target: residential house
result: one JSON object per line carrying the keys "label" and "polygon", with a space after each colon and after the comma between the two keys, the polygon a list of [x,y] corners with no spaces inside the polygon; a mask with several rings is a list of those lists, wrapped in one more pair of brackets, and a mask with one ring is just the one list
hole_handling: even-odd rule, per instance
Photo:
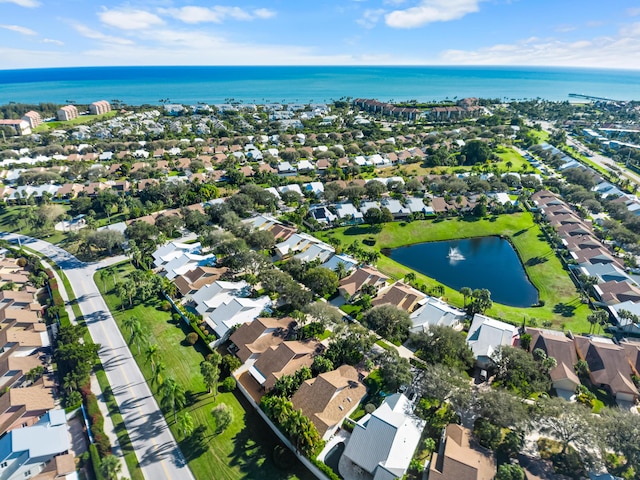
{"label": "residential house", "polygon": [[[325,244],[313,236],[303,233],[295,233],[282,242],[275,245],[275,253],[277,258],[281,259],[296,253],[305,251],[312,245],[320,244],[328,251],[334,251],[333,247]],[[328,260],[327,256],[324,261]]]}
{"label": "residential house", "polygon": [[394,305],[399,308],[411,313],[417,308],[418,304],[426,298],[426,295],[410,286],[401,282],[397,282],[379,291],[377,295],[372,301],[372,306],[378,306],[388,304]]}
{"label": "residential house", "polygon": [[19,479],[30,479],[41,480],[58,478],[77,479],[75,460],[73,454],[69,452],[72,447],[64,410],[57,409],[48,411],[34,425],[10,431],[0,439],[0,480]]}
{"label": "residential house", "polygon": [[214,332],[219,339],[209,344],[214,348],[225,341],[231,333],[234,327],[250,322],[262,315],[272,304],[271,300],[267,295],[256,298],[248,298],[229,296],[222,301],[213,312],[204,317],[204,321]]}
{"label": "residential house", "polygon": [[251,361],[255,361],[262,353],[271,348],[277,346],[289,338],[297,326],[297,322],[291,317],[276,318],[268,317],[258,317],[254,321],[241,325],[230,337],[231,342],[237,347],[236,356],[244,363]]}
{"label": "residential house", "polygon": [[494,353],[502,346],[515,346],[519,335],[517,327],[491,318],[480,314],[475,314],[467,336],[467,343],[473,352],[477,365],[481,368],[486,368],[491,364]]}
{"label": "residential house", "polygon": [[591,381],[594,385],[607,389],[616,400],[634,402],[638,397],[638,391],[631,378],[634,373],[632,369],[624,348],[614,343],[609,339],[594,337],[575,336],[574,341],[578,357],[582,360],[586,361],[589,367],[589,374]]}
{"label": "residential house", "polygon": [[456,424],[450,424],[445,428],[438,453],[434,453],[430,464],[429,475],[429,480],[493,480],[497,472],[496,463],[490,451],[481,447],[473,440],[471,430]]}
{"label": "residential house", "polygon": [[548,357],[553,357],[556,361],[556,366],[550,372],[553,387],[561,395],[568,398],[573,394],[580,383],[579,379],[575,372],[575,366],[578,360],[574,344],[563,332],[531,328],[527,328],[525,332],[532,336],[530,350],[540,349],[544,351]]}
{"label": "residential house", "polygon": [[183,253],[162,266],[164,273],[164,275],[167,279],[172,280],[179,276],[186,274],[186,273],[199,267],[215,265],[216,260],[216,256],[212,254],[200,255],[193,253]]}
{"label": "residential house", "polygon": [[173,241],[166,244],[158,248],[152,255],[154,262],[153,261],[155,267],[160,267],[181,256],[185,253],[198,253],[202,247],[200,243],[187,244]]}
{"label": "residential house", "polygon": [[344,271],[349,272],[359,264],[358,260],[344,254],[338,254],[333,256],[320,266],[327,268],[335,272],[340,264],[344,266]]}
{"label": "residential house", "polygon": [[319,223],[327,225],[331,225],[338,217],[330,211],[327,207],[323,205],[318,206],[312,206],[309,210],[309,215],[313,218]]}
{"label": "residential house", "polygon": [[305,249],[294,255],[294,257],[300,260],[305,263],[313,261],[318,260],[323,263],[329,260],[335,253],[335,249],[329,245],[321,242],[308,245]]}
{"label": "residential house", "polygon": [[349,223],[353,223],[355,224],[363,222],[363,214],[351,203],[340,203],[335,205],[336,213],[341,220],[345,220]]}
{"label": "residential house", "polygon": [[182,297],[187,297],[191,296],[205,286],[213,283],[219,280],[228,270],[226,267],[220,268],[203,266],[199,266],[174,279],[174,283]]}
{"label": "residential house", "polygon": [[304,381],[298,390],[291,399],[294,409],[301,410],[304,415],[310,419],[324,440],[328,440],[341,425],[345,418],[351,414],[358,406],[361,400],[365,396],[367,389],[360,379],[357,371],[353,366],[343,365],[335,370],[320,374],[315,378]]}
{"label": "residential house", "polygon": [[458,328],[464,321],[466,314],[463,310],[458,309],[451,306],[445,302],[435,297],[427,297],[424,302],[420,302],[421,306],[411,314],[411,319],[413,323],[412,332],[423,332],[427,330],[432,326],[446,326],[454,328]]}
{"label": "residential house", "polygon": [[372,476],[373,480],[392,480],[403,477],[409,467],[414,452],[418,445],[426,422],[413,414],[413,406],[405,395],[397,393],[385,398],[384,402],[372,414],[367,414],[358,421],[354,428],[343,455],[349,460]]}
{"label": "residential house", "polygon": [[321,344],[313,340],[304,342],[298,341],[285,341],[276,346],[272,346],[262,353],[256,361],[249,369],[250,374],[267,392],[275,385],[276,381],[284,375],[291,375],[304,366],[311,367],[314,356],[321,353],[324,348]]}
{"label": "residential house", "polygon": [[347,299],[353,298],[359,295],[364,286],[370,286],[377,293],[386,283],[389,278],[373,267],[360,267],[354,272],[340,281],[339,287],[339,291],[342,296]]}

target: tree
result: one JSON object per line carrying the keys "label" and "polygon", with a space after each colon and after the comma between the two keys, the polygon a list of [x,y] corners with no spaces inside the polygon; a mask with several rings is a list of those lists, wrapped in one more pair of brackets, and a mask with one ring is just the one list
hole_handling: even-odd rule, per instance
{"label": "tree", "polygon": [[519,465],[511,464],[502,464],[498,469],[497,473],[496,480],[525,480],[525,473],[523,469]]}
{"label": "tree", "polygon": [[306,306],[303,311],[306,313],[316,321],[321,323],[325,327],[332,325],[339,324],[342,320],[343,314],[335,307],[326,302],[318,301]]}
{"label": "tree", "polygon": [[476,313],[483,313],[487,310],[491,308],[493,304],[491,298],[491,292],[487,289],[477,289],[472,292],[472,300],[469,305],[468,311],[472,315]]}
{"label": "tree", "polygon": [[425,369],[420,371],[418,375],[418,383],[420,387],[420,391],[424,397],[438,402],[440,406],[446,402],[450,404],[456,412],[460,412],[464,408],[468,406],[471,400],[471,386],[468,379],[458,371],[444,365],[439,364],[435,365],[427,365]]}
{"label": "tree", "polygon": [[133,340],[134,334],[136,330],[140,328],[140,323],[138,319],[134,317],[127,317],[123,322],[123,326],[129,330],[130,336],[130,342]]}
{"label": "tree", "polygon": [[189,412],[182,412],[177,419],[178,429],[181,434],[183,438],[186,438],[192,434],[195,428],[193,419]]}
{"label": "tree", "polygon": [[337,290],[339,283],[338,277],[336,273],[326,268],[320,267],[316,267],[308,270],[303,279],[304,284],[318,295],[323,296],[331,294]]}
{"label": "tree", "polygon": [[519,398],[503,390],[491,389],[481,394],[478,398],[477,402],[479,415],[485,418],[493,424],[503,428],[512,428],[521,429],[528,420],[526,404]]}
{"label": "tree", "polygon": [[491,150],[485,141],[477,140],[472,140],[467,142],[461,151],[461,155],[464,155],[465,160],[465,164],[471,165],[478,164],[483,164],[491,158]]}
{"label": "tree", "polygon": [[216,433],[219,434],[226,430],[233,421],[233,412],[227,404],[221,403],[212,410],[212,415],[215,421],[216,427]]}
{"label": "tree", "polygon": [[120,247],[125,242],[124,236],[121,231],[107,229],[97,230],[99,231],[90,232],[86,239],[87,244],[108,252],[110,256],[113,250]]}
{"label": "tree", "polygon": [[151,385],[155,385],[159,391],[160,386],[163,384],[164,380],[163,374],[166,370],[166,366],[163,362],[159,361],[155,366],[155,367],[152,371],[152,376],[150,381]]}
{"label": "tree", "polygon": [[640,416],[620,409],[608,408],[600,412],[603,420],[602,425],[602,432],[601,439],[604,440],[602,447],[605,451],[609,449],[624,456],[625,466],[627,470],[631,467],[636,473],[640,471]]}
{"label": "tree", "polygon": [[316,375],[330,371],[334,370],[333,362],[327,358],[322,355],[316,355],[314,358],[313,363],[311,367],[312,372]]}
{"label": "tree", "polygon": [[460,293],[463,295],[464,307],[466,308],[467,303],[467,299],[471,296],[473,292],[471,288],[467,287],[463,287],[460,289]]}
{"label": "tree", "polygon": [[390,350],[383,353],[375,359],[375,363],[379,364],[381,377],[384,385],[385,392],[395,392],[403,385],[410,385],[413,379],[410,362],[405,358],[400,357],[398,353],[394,350]]}
{"label": "tree", "polygon": [[467,343],[464,335],[450,327],[446,326],[431,326],[427,331],[416,333],[411,336],[411,342],[417,349],[417,356],[429,363],[434,364],[439,363],[462,370],[468,370],[473,367],[475,361],[473,353]]}
{"label": "tree", "polygon": [[273,248],[275,244],[275,239],[274,235],[271,231],[265,230],[257,230],[252,232],[251,232],[247,238],[247,243],[253,248],[260,250],[268,250]]}
{"label": "tree", "polygon": [[589,409],[579,403],[570,403],[560,398],[554,397],[540,402],[540,410],[537,420],[537,425],[541,433],[546,434],[559,441],[562,446],[562,454],[566,454],[570,445],[575,449],[583,461],[588,462],[592,454],[591,450],[596,442],[596,422]]}
{"label": "tree", "polygon": [[386,190],[386,186],[381,182],[377,180],[371,180],[366,183],[365,188],[366,195],[371,199],[375,200],[379,200],[382,195]]}
{"label": "tree", "polygon": [[106,455],[100,462],[100,474],[107,480],[116,480],[122,469],[122,465],[119,458],[114,455]]}
{"label": "tree", "polygon": [[375,307],[367,312],[362,319],[363,324],[385,338],[393,342],[402,342],[408,338],[410,329],[413,324],[409,315],[406,311],[400,309],[394,305],[388,304]]}
{"label": "tree", "polygon": [[173,411],[174,415],[174,421],[177,421],[177,412],[186,405],[185,389],[172,378],[170,377],[165,379],[160,387],[161,403],[162,408],[169,411]]}
{"label": "tree", "polygon": [[219,380],[220,376],[220,370],[218,364],[215,364],[208,361],[203,361],[200,366],[200,370],[202,377],[203,375],[204,382],[208,390],[208,393],[214,393],[214,399],[217,395],[217,384]]}
{"label": "tree", "polygon": [[520,346],[523,350],[527,351],[531,350],[530,349],[532,338],[531,334],[525,333],[520,336]]}
{"label": "tree", "polygon": [[[607,312],[603,310],[596,310],[593,314],[588,315],[587,319],[590,324],[590,332],[588,333],[593,333],[594,329],[595,329],[596,325],[606,325],[609,318],[609,316]],[[621,310],[619,313],[622,318],[622,311]]]}
{"label": "tree", "polygon": [[521,349],[507,346],[501,346],[494,353],[492,357],[495,367],[495,382],[504,387],[524,397],[527,397],[536,392],[547,392],[551,385],[548,369],[542,368],[542,365],[534,359],[533,355]]}
{"label": "tree", "polygon": [[372,226],[384,223],[382,211],[378,208],[372,207],[365,212],[363,216],[363,221],[368,224]]}

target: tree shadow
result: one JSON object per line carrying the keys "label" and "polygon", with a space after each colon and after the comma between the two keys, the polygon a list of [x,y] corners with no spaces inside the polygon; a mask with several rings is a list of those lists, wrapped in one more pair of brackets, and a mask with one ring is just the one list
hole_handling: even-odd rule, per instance
{"label": "tree shadow", "polygon": [[548,258],[543,257],[539,256],[536,256],[526,261],[525,264],[527,266],[532,267],[537,265],[542,264],[548,261]]}
{"label": "tree shadow", "polygon": [[180,443],[180,447],[187,461],[191,461],[201,456],[208,450],[207,433],[208,428],[204,425],[200,425],[195,428],[192,434],[181,442]]}
{"label": "tree shadow", "polygon": [[570,305],[562,302],[557,304],[556,304],[553,309],[554,313],[558,314],[564,317],[571,317],[575,315],[576,306]]}

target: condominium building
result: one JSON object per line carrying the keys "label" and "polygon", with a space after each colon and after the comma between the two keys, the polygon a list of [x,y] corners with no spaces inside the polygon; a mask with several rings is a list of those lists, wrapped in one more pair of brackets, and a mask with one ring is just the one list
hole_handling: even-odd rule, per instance
{"label": "condominium building", "polygon": [[68,121],[78,117],[78,112],[77,108],[73,105],[68,105],[61,108],[57,111],[57,119],[61,121]]}
{"label": "condominium building", "polygon": [[28,123],[31,129],[33,129],[40,125],[42,123],[42,119],[41,115],[37,112],[32,110],[24,114],[22,118],[22,120]]}
{"label": "condominium building", "polygon": [[89,110],[92,115],[97,115],[106,113],[111,111],[111,106],[109,102],[104,100],[94,102],[89,106]]}

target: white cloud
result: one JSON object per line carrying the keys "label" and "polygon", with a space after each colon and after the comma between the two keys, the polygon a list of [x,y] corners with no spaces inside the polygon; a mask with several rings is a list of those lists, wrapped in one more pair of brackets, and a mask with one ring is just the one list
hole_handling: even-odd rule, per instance
{"label": "white cloud", "polygon": [[499,44],[474,50],[447,50],[440,53],[438,63],[444,64],[477,65],[523,65],[526,58],[526,65],[545,66],[559,66],[640,69],[640,58],[637,54],[640,49],[640,22],[622,27],[617,35],[578,40],[569,42],[552,38],[540,39],[535,37],[512,44]]}
{"label": "white cloud", "polygon": [[82,24],[73,24],[72,27],[81,35],[87,38],[97,40],[102,42],[106,44],[115,45],[133,45],[134,43],[132,40],[120,37],[113,36],[107,35],[86,26]]}
{"label": "white cloud", "polygon": [[231,19],[241,21],[249,21],[257,18],[262,19],[267,19],[275,16],[275,12],[271,10],[264,8],[257,9],[251,12],[238,7],[220,6],[207,7],[195,6],[185,6],[180,8],[160,9],[158,13],[173,17],[185,23],[193,24],[209,22],[216,23],[221,23],[227,19]]}
{"label": "white cloud", "polygon": [[386,11],[383,9],[368,9],[363,12],[362,17],[356,21],[360,25],[366,28],[373,28],[378,22],[382,16]]}
{"label": "white cloud", "polygon": [[273,18],[276,14],[276,12],[272,10],[265,8],[261,8],[253,11],[253,13],[257,18],[266,19]]}
{"label": "white cloud", "polygon": [[46,38],[42,40],[42,43],[49,44],[51,44],[59,46],[63,46],[64,44],[65,43],[59,40]]}
{"label": "white cloud", "polygon": [[41,3],[36,0],[0,0],[0,3],[11,3],[27,8],[34,8],[40,5],[40,4]]}
{"label": "white cloud", "polygon": [[98,13],[100,20],[106,25],[125,30],[143,30],[155,26],[164,24],[164,21],[156,15],[147,11],[135,9],[116,9],[110,10],[104,7],[102,11]]}
{"label": "white cloud", "polygon": [[28,28],[16,25],[0,25],[0,28],[16,32],[25,35],[31,35],[29,36],[37,35],[37,32],[34,31]]}
{"label": "white cloud", "polygon": [[436,22],[444,22],[458,19],[464,17],[465,15],[479,11],[479,5],[482,0],[421,0],[417,6],[402,10],[395,10],[389,13],[384,17],[387,25],[394,28],[414,28]]}
{"label": "white cloud", "polygon": [[626,10],[627,15],[632,17],[636,16],[640,16],[640,7],[636,8],[630,8]]}

